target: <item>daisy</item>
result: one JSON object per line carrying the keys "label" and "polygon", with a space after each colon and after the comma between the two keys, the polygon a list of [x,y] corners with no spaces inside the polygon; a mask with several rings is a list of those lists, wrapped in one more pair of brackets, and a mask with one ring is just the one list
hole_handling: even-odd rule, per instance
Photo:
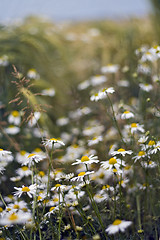
{"label": "daisy", "polygon": [[119,65],[115,64],[109,64],[107,65],[102,67],[101,70],[102,73],[116,73],[119,69]]}
{"label": "daisy", "polygon": [[14,212],[8,213],[4,216],[2,217],[4,218],[0,218],[0,225],[7,225],[9,226],[13,224],[22,224],[26,223],[30,218],[31,220],[32,215],[31,217],[31,213],[26,212],[25,214],[23,211],[20,211],[16,213]]}
{"label": "daisy", "polygon": [[59,210],[59,206],[54,207],[53,205],[51,208],[50,206],[49,212],[48,212],[43,216],[48,217],[52,216],[50,215],[56,212],[55,211]]}
{"label": "daisy", "polygon": [[139,86],[142,90],[146,92],[150,92],[153,88],[154,87],[150,84],[145,83],[147,84],[140,83],[142,84],[139,84]]}
{"label": "daisy", "polygon": [[42,90],[41,94],[44,96],[48,96],[52,97],[55,96],[55,89],[53,88],[50,88]]}
{"label": "daisy", "polygon": [[121,116],[121,119],[129,119],[134,117],[134,114],[133,113],[129,111],[125,111]]}
{"label": "daisy", "polygon": [[37,188],[36,184],[33,184],[28,187],[23,185],[21,185],[23,186],[19,188],[15,187],[13,188],[17,190],[18,191],[13,194],[18,197],[18,198],[22,196],[21,195],[24,193],[28,193],[27,194],[31,199],[33,194],[34,196],[36,193]]}
{"label": "daisy", "polygon": [[39,112],[34,112],[31,118],[28,122],[28,126],[31,127],[35,126],[39,119],[40,119],[41,115],[41,113]]}
{"label": "daisy", "polygon": [[114,234],[120,231],[123,232],[124,232],[126,228],[130,226],[132,223],[131,221],[128,221],[117,219],[110,225],[109,225],[107,229],[106,230],[106,231],[109,235]]}
{"label": "daisy", "polygon": [[96,86],[101,84],[107,81],[107,80],[106,76],[100,75],[95,75],[97,76],[93,76],[90,81],[92,86]]}
{"label": "daisy", "polygon": [[7,150],[0,149],[0,158],[3,157],[7,157],[11,155],[13,153],[11,151],[7,151]]}
{"label": "daisy", "polygon": [[90,86],[90,82],[91,81],[87,80],[85,81],[84,81],[78,85],[78,90],[83,90],[89,87]]}
{"label": "daisy", "polygon": [[153,168],[157,167],[157,164],[155,162],[151,161],[147,162],[149,163],[145,162],[141,162],[142,167],[147,168]]}
{"label": "daisy", "polygon": [[[101,99],[103,98],[98,94],[100,93],[96,93],[90,97],[91,102],[92,101],[96,101],[96,102],[100,100]],[[102,97],[105,98],[107,96]]]}
{"label": "daisy", "polygon": [[24,166],[16,170],[16,173],[21,177],[25,177],[26,175],[26,177],[32,174],[32,171],[26,166]]}
{"label": "daisy", "polygon": [[8,117],[8,122],[12,124],[19,125],[21,121],[21,118],[19,112],[15,110],[16,111],[12,111],[10,115]]}
{"label": "daisy", "polygon": [[36,70],[32,68],[33,69],[29,69],[27,73],[27,77],[31,79],[38,79],[39,77],[39,75]]}
{"label": "daisy", "polygon": [[118,155],[122,155],[123,157],[127,154],[131,155],[133,152],[132,150],[126,150],[122,148],[121,148],[116,151],[112,151],[111,154],[113,156]]}
{"label": "daisy", "polygon": [[120,168],[123,166],[125,166],[125,162],[123,160],[115,158],[111,158],[107,161],[102,161],[101,163],[101,167],[109,171],[109,172],[116,173],[117,173],[118,170],[118,174],[120,172],[122,172]]}
{"label": "daisy", "polygon": [[126,129],[127,127],[130,131],[132,135],[134,133],[138,131],[139,131],[143,133],[144,133],[144,126],[137,123],[133,123],[128,126],[127,124]]}
{"label": "daisy", "polygon": [[103,95],[107,95],[109,92],[111,94],[115,92],[115,91],[113,87],[108,87],[110,88],[105,88],[100,91],[99,93],[103,96]]}
{"label": "daisy", "polygon": [[97,144],[103,140],[102,136],[96,136],[98,137],[94,137],[92,140],[88,140],[88,146],[93,146],[91,145]]}
{"label": "daisy", "polygon": [[72,163],[72,165],[83,164],[87,164],[98,163],[99,161],[97,156],[91,155],[88,157],[89,156],[84,156],[80,159],[76,159],[76,162],[74,163]]}
{"label": "daisy", "polygon": [[25,162],[26,159],[29,154],[30,153],[28,153],[24,150],[19,151],[21,152],[16,153],[16,158],[17,162],[21,164]]}
{"label": "daisy", "polygon": [[133,162],[135,162],[140,159],[143,158],[145,158],[147,155],[145,151],[139,151],[138,155],[137,155],[131,159],[135,159],[135,161]]}
{"label": "daisy", "polygon": [[60,117],[62,118],[59,118],[56,122],[58,126],[64,126],[68,124],[69,123],[69,119],[64,117]]}
{"label": "daisy", "polygon": [[5,128],[5,131],[7,134],[14,135],[18,134],[20,132],[20,128],[16,126],[12,125],[11,125],[7,128]]}
{"label": "daisy", "polygon": [[85,176],[89,176],[89,175],[94,173],[94,171],[90,171],[92,172],[89,171],[87,172],[80,172],[77,177],[72,178],[71,181],[83,181]]}
{"label": "daisy", "polygon": [[52,139],[46,139],[43,141],[42,142],[45,146],[50,148],[50,150],[53,146],[58,147],[61,145],[65,146],[63,145],[66,145],[61,141],[55,138],[50,138]]}
{"label": "daisy", "polygon": [[30,153],[23,164],[24,165],[28,165],[30,168],[33,164],[34,166],[34,163],[37,163],[41,161],[45,158],[47,158],[45,156],[32,153],[31,155]]}

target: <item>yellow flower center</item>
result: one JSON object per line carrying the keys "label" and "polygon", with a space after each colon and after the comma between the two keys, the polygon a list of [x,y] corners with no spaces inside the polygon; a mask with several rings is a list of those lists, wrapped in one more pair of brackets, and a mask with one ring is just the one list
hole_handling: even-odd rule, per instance
{"label": "yellow flower center", "polygon": [[95,93],[94,96],[98,96],[98,93]]}
{"label": "yellow flower center", "polygon": [[0,208],[0,212],[3,212],[3,208],[1,206]]}
{"label": "yellow flower center", "polygon": [[37,198],[38,201],[42,199],[41,195],[40,197],[39,195]]}
{"label": "yellow flower center", "polygon": [[124,152],[126,150],[122,148],[121,148],[116,151],[120,152]]}
{"label": "yellow flower center", "polygon": [[29,211],[28,210],[28,209],[24,207],[24,208],[21,209],[25,212]]}
{"label": "yellow flower center", "polygon": [[117,171],[117,169],[113,169],[113,173],[116,173]]}
{"label": "yellow flower center", "polygon": [[15,204],[13,208],[15,209],[19,209],[20,208],[18,204]]}
{"label": "yellow flower center", "polygon": [[83,156],[81,159],[81,162],[89,161],[89,158],[87,156]]}
{"label": "yellow flower center", "polygon": [[10,222],[11,221],[14,221],[18,219],[18,216],[14,213],[12,213],[9,217]]}
{"label": "yellow flower center", "polygon": [[24,166],[20,168],[24,171],[27,171],[28,169],[28,167],[26,166]]}
{"label": "yellow flower center", "polygon": [[29,187],[23,187],[22,190],[24,192],[29,192],[30,191]]}
{"label": "yellow flower center", "polygon": [[29,153],[28,158],[35,156],[37,154],[30,154]]}
{"label": "yellow flower center", "polygon": [[12,111],[11,115],[12,113],[12,116],[17,117],[19,116],[19,112],[17,111]]}
{"label": "yellow flower center", "polygon": [[7,208],[8,213],[10,210],[11,212],[11,208]]}
{"label": "yellow flower center", "polygon": [[131,126],[131,128],[137,128],[137,124],[136,123],[132,123]]}
{"label": "yellow flower center", "polygon": [[103,179],[105,175],[103,174],[105,173],[101,173],[99,176],[100,179]]}
{"label": "yellow flower center", "polygon": [[151,146],[155,145],[155,141],[151,140],[150,140],[148,144],[150,146]]}
{"label": "yellow flower center", "polygon": [[79,145],[75,144],[74,143],[73,148],[78,148],[78,146]]}
{"label": "yellow flower center", "polygon": [[3,151],[3,149],[0,149],[0,151]]}
{"label": "yellow flower center", "polygon": [[125,170],[129,170],[131,167],[132,166],[128,165],[124,167]]}
{"label": "yellow flower center", "polygon": [[77,175],[79,176],[83,176],[87,173],[85,172],[81,172]]}
{"label": "yellow flower center", "polygon": [[58,198],[54,198],[53,201],[54,202],[58,202],[60,200]]}
{"label": "yellow flower center", "polygon": [[22,150],[21,152],[20,150],[20,153],[23,157],[26,153],[26,151]]}
{"label": "yellow flower center", "polygon": [[130,111],[125,111],[124,114],[126,114],[130,113]]}
{"label": "yellow flower center", "polygon": [[40,176],[42,177],[46,175],[45,174],[43,171],[40,171],[39,173],[39,177]]}
{"label": "yellow flower center", "polygon": [[55,209],[55,207],[51,207],[49,210],[50,212]]}
{"label": "yellow flower center", "polygon": [[113,222],[113,225],[119,225],[123,222],[121,220],[117,219]]}
{"label": "yellow flower center", "polygon": [[56,184],[55,187],[57,188],[61,186],[61,184]]}
{"label": "yellow flower center", "polygon": [[149,165],[152,164],[152,161],[149,161]]}
{"label": "yellow flower center", "polygon": [[110,158],[109,160],[109,164],[113,165],[117,163],[117,160],[114,158]]}
{"label": "yellow flower center", "polygon": [[140,151],[138,154],[138,156],[144,156],[145,154],[145,152],[144,151]]}
{"label": "yellow flower center", "polygon": [[40,152],[43,151],[39,148],[35,148],[34,152]]}
{"label": "yellow flower center", "polygon": [[50,140],[55,142],[58,141],[56,138],[51,138]]}

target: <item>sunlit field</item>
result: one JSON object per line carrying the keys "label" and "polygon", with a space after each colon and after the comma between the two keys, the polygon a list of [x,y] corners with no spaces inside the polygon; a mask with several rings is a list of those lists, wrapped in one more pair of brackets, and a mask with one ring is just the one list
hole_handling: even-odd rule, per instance
{"label": "sunlit field", "polygon": [[160,141],[159,137],[160,127],[160,57],[159,34],[153,18],[143,19],[134,19],[122,21],[107,21],[87,22],[71,24],[67,23],[54,24],[44,19],[31,17],[22,22],[6,26],[0,25],[0,163],[0,240],[45,240],[49,239],[62,240],[82,239],[105,240],[136,240],[140,239],[153,240],[158,240],[160,236]]}

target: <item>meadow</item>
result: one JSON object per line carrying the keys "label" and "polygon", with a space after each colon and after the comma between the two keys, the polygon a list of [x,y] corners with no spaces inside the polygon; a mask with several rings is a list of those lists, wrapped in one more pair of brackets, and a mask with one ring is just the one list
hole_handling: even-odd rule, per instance
{"label": "meadow", "polygon": [[6,26],[0,25],[0,158],[0,240],[38,240],[45,240],[49,239],[62,240],[72,239],[115,240],[159,239],[160,235],[160,165],[159,161],[160,141],[159,137],[160,127],[160,64],[159,27],[153,18],[123,20],[119,21],[103,21],[76,23],[52,23],[47,20],[29,16],[25,21]]}

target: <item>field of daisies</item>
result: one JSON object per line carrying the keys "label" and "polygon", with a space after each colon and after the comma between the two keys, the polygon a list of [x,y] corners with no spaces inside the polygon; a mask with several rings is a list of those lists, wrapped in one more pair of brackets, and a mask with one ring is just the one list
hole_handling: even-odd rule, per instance
{"label": "field of daisies", "polygon": [[46,20],[32,17],[22,22],[18,22],[12,25],[0,26],[0,165],[0,240],[45,240],[49,239],[62,240],[82,239],[105,240],[143,240],[158,240],[160,236],[160,146],[160,51],[158,31],[154,29],[151,20],[141,20],[135,19],[118,23],[114,22],[104,21],[79,24],[54,24]]}

